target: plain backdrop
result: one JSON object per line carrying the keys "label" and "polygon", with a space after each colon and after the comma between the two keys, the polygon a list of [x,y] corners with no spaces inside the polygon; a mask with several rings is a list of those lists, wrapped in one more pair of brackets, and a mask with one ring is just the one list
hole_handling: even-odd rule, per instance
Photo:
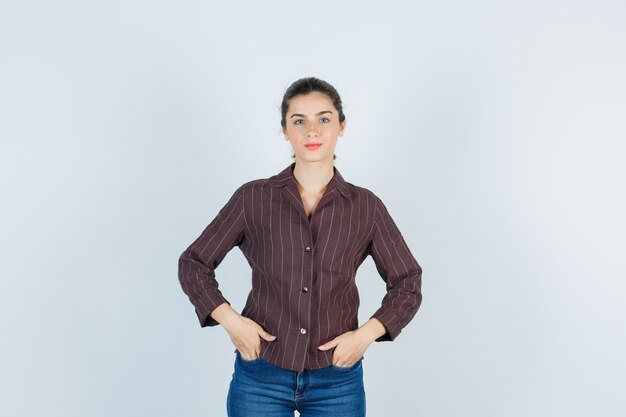
{"label": "plain backdrop", "polygon": [[[622,1],[313,1],[36,1],[0,1],[0,399],[0,415],[10,417],[223,416],[234,361],[233,346],[223,327],[202,328],[177,279],[177,259],[243,182],[276,174],[291,162],[291,149],[280,133],[280,102],[285,89],[300,77],[317,76],[335,85],[343,99],[348,129],[336,148],[336,165],[347,181],[370,189],[382,198],[423,269],[423,305],[416,316],[395,341],[371,344],[364,361],[368,416],[486,417],[625,416],[626,360],[626,191],[626,4]],[[221,290],[240,312],[250,287],[250,268],[236,247],[216,270]],[[375,311],[384,294],[384,284],[369,257],[358,272],[361,324]]]}

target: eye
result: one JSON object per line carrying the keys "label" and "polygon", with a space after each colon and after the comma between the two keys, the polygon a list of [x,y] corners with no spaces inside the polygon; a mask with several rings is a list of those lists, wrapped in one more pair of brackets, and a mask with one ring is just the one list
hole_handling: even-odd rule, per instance
{"label": "eye", "polygon": [[325,120],[327,121],[323,123],[329,123],[330,121],[330,119],[325,117],[321,118],[323,119],[319,119],[323,121]]}
{"label": "eye", "polygon": [[304,120],[302,119],[298,119],[294,121],[294,124],[303,124],[298,122],[304,122]]}

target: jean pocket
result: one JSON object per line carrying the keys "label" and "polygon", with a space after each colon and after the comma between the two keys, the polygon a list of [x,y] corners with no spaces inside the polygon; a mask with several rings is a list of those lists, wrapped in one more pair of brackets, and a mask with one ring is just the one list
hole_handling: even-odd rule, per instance
{"label": "jean pocket", "polygon": [[246,364],[252,364],[260,362],[263,360],[260,356],[256,358],[249,360],[248,360],[244,358],[243,357],[239,351],[237,351],[237,355],[238,357],[241,361],[242,362]]}
{"label": "jean pocket", "polygon": [[347,371],[355,368],[361,363],[361,359],[358,360],[358,361],[351,365],[346,367],[342,366],[334,365],[336,364],[331,364],[331,366],[334,370],[335,369],[343,371]]}

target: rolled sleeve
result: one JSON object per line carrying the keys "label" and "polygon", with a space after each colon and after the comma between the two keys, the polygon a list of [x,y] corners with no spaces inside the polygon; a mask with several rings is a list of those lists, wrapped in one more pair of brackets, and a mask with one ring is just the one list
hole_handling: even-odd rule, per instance
{"label": "rolled sleeve", "polygon": [[243,184],[234,193],[231,197],[201,234],[179,257],[178,266],[178,277],[182,288],[195,308],[201,327],[214,326],[220,324],[209,315],[215,308],[224,303],[231,304],[222,294],[215,276],[215,271],[226,255],[233,247],[241,245],[245,237],[243,199]]}
{"label": "rolled sleeve", "polygon": [[370,317],[378,319],[388,330],[384,335],[376,339],[377,342],[384,341],[393,341],[416,314],[422,302],[421,283],[422,269],[411,252],[400,231],[380,198],[376,197],[374,226],[371,241],[366,251],[372,256],[377,270],[386,284],[387,294],[383,297],[380,308]]}

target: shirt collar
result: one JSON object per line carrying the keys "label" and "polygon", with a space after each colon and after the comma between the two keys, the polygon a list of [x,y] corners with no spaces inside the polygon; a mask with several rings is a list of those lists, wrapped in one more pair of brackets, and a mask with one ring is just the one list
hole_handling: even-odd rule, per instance
{"label": "shirt collar", "polygon": [[[296,163],[292,162],[290,165],[277,174],[268,179],[268,185],[275,187],[282,187],[286,185],[291,181],[296,182],[293,172]],[[345,198],[349,199],[351,198],[348,185],[335,165],[333,167],[334,174],[327,186],[327,190],[331,190],[335,186]]]}

